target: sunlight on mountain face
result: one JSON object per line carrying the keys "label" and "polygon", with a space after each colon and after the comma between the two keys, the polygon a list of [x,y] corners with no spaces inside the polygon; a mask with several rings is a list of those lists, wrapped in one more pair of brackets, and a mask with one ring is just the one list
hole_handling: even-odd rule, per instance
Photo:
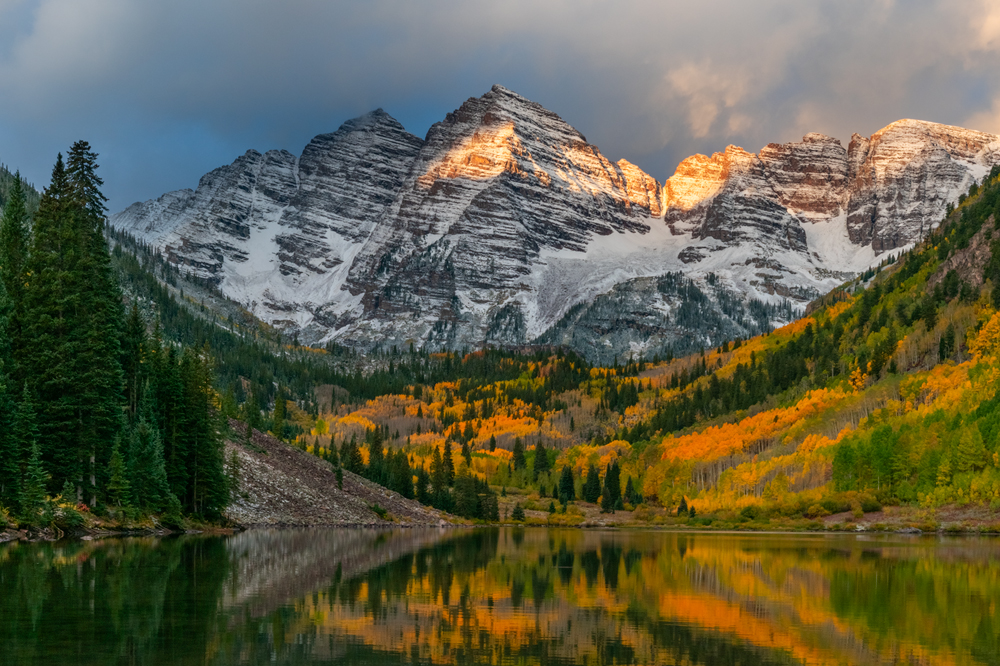
{"label": "sunlight on mountain face", "polygon": [[729,172],[729,164],[720,153],[710,157],[697,154],[682,160],[674,175],[667,180],[664,186],[663,205],[664,209],[678,209],[682,211],[688,211],[716,195],[723,188]]}
{"label": "sunlight on mountain face", "polygon": [[437,180],[462,178],[472,180],[487,180],[496,177],[505,171],[517,174],[522,172],[515,155],[523,155],[525,152],[514,130],[514,122],[509,121],[480,127],[477,131],[449,149],[419,177],[418,184],[424,188],[430,188]]}

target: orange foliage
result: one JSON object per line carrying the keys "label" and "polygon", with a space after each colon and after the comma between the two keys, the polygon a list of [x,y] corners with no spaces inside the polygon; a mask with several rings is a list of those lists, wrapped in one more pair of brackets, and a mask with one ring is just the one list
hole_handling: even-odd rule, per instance
{"label": "orange foliage", "polygon": [[969,350],[976,360],[981,360],[986,357],[993,358],[997,356],[1000,351],[1000,311],[993,314],[986,323],[969,343]]}
{"label": "orange foliage", "polygon": [[564,453],[563,460],[557,462],[557,467],[561,467],[564,463],[570,465],[576,477],[580,476],[590,464],[595,464],[601,472],[614,460],[627,457],[632,450],[631,444],[623,440],[615,440],[602,446],[584,445],[576,446]]}
{"label": "orange foliage", "polygon": [[765,411],[736,423],[708,427],[701,431],[677,437],[670,435],[665,438],[661,446],[663,459],[695,460],[710,461],[742,451],[752,442],[774,436],[804,419],[823,411],[844,399],[845,395],[840,389],[819,389],[810,392],[792,407]]}

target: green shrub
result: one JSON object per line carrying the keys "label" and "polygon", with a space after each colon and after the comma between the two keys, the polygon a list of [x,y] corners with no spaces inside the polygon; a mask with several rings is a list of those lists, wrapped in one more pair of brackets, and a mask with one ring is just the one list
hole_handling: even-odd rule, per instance
{"label": "green shrub", "polygon": [[69,503],[57,505],[53,512],[52,523],[61,530],[70,530],[82,527],[86,521],[84,515]]}
{"label": "green shrub", "polygon": [[814,504],[805,511],[804,515],[808,518],[814,519],[824,517],[830,515],[831,512],[827,509],[825,505],[818,504]]}
{"label": "green shrub", "polygon": [[881,511],[883,506],[877,501],[875,497],[867,493],[863,493],[859,498],[862,510],[867,513]]}

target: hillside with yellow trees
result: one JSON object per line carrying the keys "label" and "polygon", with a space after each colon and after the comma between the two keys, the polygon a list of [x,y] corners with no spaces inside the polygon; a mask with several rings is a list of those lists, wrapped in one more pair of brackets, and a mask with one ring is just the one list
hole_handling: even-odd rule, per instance
{"label": "hillside with yellow trees", "polygon": [[589,520],[679,522],[701,525],[798,524],[842,513],[848,522],[885,507],[900,507],[931,525],[935,509],[966,507],[981,517],[1000,516],[1000,311],[1000,237],[995,222],[1000,204],[998,168],[980,186],[974,185],[923,244],[895,256],[814,304],[808,316],[766,335],[731,342],[686,358],[635,360],[601,369],[555,347],[521,355],[491,349],[465,354],[395,353],[387,371],[416,377],[447,364],[454,379],[406,382],[404,387],[357,403],[339,387],[323,387],[316,416],[306,415],[288,401],[289,419],[300,423],[299,447],[440,508],[478,519],[581,523]]}

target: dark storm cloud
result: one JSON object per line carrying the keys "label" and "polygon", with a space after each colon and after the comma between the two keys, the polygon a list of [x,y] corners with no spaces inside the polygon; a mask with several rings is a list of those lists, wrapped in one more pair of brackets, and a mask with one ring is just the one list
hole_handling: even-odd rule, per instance
{"label": "dark storm cloud", "polygon": [[286,148],[297,154],[312,135],[333,130],[346,119],[381,106],[417,135],[467,99],[500,82],[562,115],[614,160],[628,158],[662,181],[688,153],[721,150],[730,142],[755,151],[768,142],[794,140],[814,130],[848,141],[853,131],[868,135],[894,120],[908,116],[1000,132],[1000,10],[981,0],[891,2],[770,0],[688,3],[509,0],[503,3],[447,2],[327,2],[240,0],[148,2],[137,0],[0,0],[0,158],[43,186],[55,155],[77,138],[87,138],[101,154],[112,209],[180,187],[193,187],[200,175],[250,149]]}

